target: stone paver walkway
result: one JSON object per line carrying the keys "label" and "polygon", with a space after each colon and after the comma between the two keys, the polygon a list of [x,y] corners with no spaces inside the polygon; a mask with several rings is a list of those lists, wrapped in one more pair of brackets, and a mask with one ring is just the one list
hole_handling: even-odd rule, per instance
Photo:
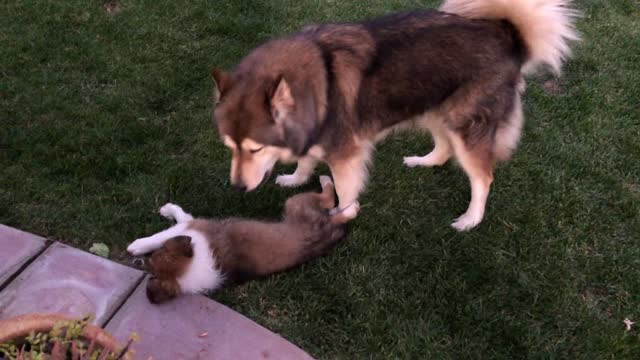
{"label": "stone paver walkway", "polygon": [[0,287],[29,260],[45,248],[45,239],[36,236],[28,233],[5,226],[0,223],[0,233],[2,237],[0,240]]}
{"label": "stone paver walkway", "polygon": [[26,313],[59,313],[80,317],[88,313],[94,314],[94,323],[105,328],[124,343],[132,332],[136,332],[141,339],[132,346],[136,352],[136,359],[222,359],[312,359],[306,353],[284,339],[228,308],[203,296],[185,296],[163,305],[151,305],[146,297],[145,290],[147,276],[140,271],[56,242],[48,242],[44,239],[0,224],[0,320]]}

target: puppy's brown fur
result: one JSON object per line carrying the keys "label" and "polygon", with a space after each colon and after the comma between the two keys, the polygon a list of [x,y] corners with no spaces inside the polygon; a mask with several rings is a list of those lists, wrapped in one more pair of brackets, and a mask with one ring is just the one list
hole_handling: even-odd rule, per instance
{"label": "puppy's brown fur", "polygon": [[[329,253],[346,234],[346,218],[341,214],[333,216],[328,212],[335,204],[333,184],[324,184],[322,193],[305,193],[296,195],[288,199],[285,205],[282,222],[273,222],[234,218],[222,220],[194,219],[188,222],[188,231],[195,231],[206,238],[217,270],[223,277],[225,282],[240,282],[268,275],[290,269],[316,257]],[[176,297],[184,292],[178,281],[193,265],[194,249],[189,236],[177,236],[166,241],[161,248],[153,253],[149,262],[150,269],[154,276],[147,284],[147,295],[152,303],[161,303]]]}

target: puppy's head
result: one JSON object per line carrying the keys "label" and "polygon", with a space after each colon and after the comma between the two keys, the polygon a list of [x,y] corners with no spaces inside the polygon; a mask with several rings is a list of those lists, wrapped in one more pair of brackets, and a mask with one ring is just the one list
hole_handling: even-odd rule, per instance
{"label": "puppy's head", "polygon": [[181,294],[181,290],[178,282],[174,279],[160,279],[156,277],[152,277],[148,282],[146,291],[149,301],[154,304],[158,304],[166,302],[173,299],[177,297]]}
{"label": "puppy's head", "polygon": [[270,174],[276,162],[281,161],[287,162],[305,154],[312,145],[326,113],[326,71],[320,50],[312,42],[299,38],[290,38],[270,42],[256,49],[244,59],[231,74],[220,70],[213,70],[212,76],[216,86],[214,99],[217,103],[213,114],[222,140],[232,152],[231,170],[230,175],[232,185],[241,190],[251,191],[260,185]]}
{"label": "puppy's head", "polygon": [[191,243],[191,238],[186,236],[179,236],[169,240],[159,249],[152,254],[149,262],[149,266],[153,276],[147,284],[147,296],[152,303],[162,303],[177,297],[183,293],[178,280],[187,270],[191,263],[193,256],[193,249]]}

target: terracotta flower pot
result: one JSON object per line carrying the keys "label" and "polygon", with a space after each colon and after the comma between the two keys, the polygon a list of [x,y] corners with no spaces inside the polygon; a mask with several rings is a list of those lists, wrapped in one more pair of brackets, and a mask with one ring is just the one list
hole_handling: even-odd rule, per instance
{"label": "terracotta flower pot", "polygon": [[[0,320],[0,344],[4,343],[10,340],[18,340],[26,337],[32,332],[38,333],[51,331],[56,324],[62,321],[73,321],[74,319],[67,316],[56,314],[27,314],[3,320]],[[84,327],[83,336],[88,342],[95,341],[95,345],[111,352],[118,353],[123,347],[109,334],[104,330],[99,327],[89,324]],[[132,360],[133,358],[131,354],[127,353],[121,359]]]}

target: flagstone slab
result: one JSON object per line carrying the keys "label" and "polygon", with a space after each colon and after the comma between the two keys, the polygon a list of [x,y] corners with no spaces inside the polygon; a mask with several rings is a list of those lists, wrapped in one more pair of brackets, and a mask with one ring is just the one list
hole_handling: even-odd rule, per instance
{"label": "flagstone slab", "polygon": [[0,293],[0,319],[6,318],[28,313],[58,313],[79,317],[89,314],[93,315],[95,324],[104,325],[144,276],[142,272],[59,243],[54,243],[37,258]]}
{"label": "flagstone slab", "polygon": [[278,359],[287,360],[307,360],[312,358],[298,347],[236,312],[219,303],[200,295],[187,295],[161,305],[150,304],[146,296],[146,279],[107,325],[106,329],[124,344],[132,332],[138,333],[139,339],[132,347],[136,352],[136,358],[157,360],[192,359],[240,360]]}
{"label": "flagstone slab", "polygon": [[46,239],[29,233],[25,232],[0,224],[0,285],[2,285],[26,263],[44,249],[46,245]]}

